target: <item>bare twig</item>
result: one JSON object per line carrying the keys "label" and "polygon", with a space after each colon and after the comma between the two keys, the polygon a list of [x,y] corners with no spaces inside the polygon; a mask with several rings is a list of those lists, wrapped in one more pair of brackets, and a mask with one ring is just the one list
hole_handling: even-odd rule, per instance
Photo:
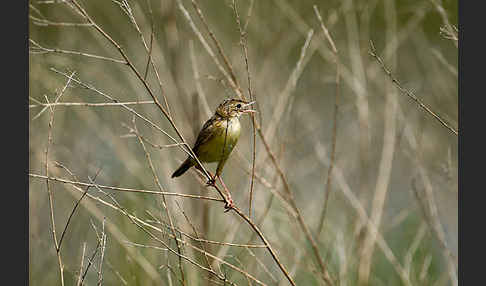
{"label": "bare twig", "polygon": [[[164,114],[165,117],[173,128],[182,142],[187,143],[181,133],[176,126],[168,110],[162,106],[157,98],[149,86],[147,82],[129,59],[125,52],[120,45],[107,34],[101,27],[97,25],[85,10],[78,4],[76,0],[72,0],[72,3],[76,6],[77,10],[88,22],[92,24],[94,28],[114,46],[119,52],[126,62],[126,63],[137,77],[140,80],[160,111]],[[196,161],[201,166],[203,171],[205,175],[209,180],[211,177],[192,150],[186,143],[184,146],[186,150]]]}
{"label": "bare twig", "polygon": [[[154,38],[154,25],[153,14],[150,2],[150,0],[146,0],[149,12],[150,18],[151,27],[150,42],[148,52],[148,58],[146,66],[144,75],[144,79],[146,80],[148,73],[149,66],[152,61],[153,42]],[[155,65],[152,66],[155,68]]]}
{"label": "bare twig", "polygon": [[[61,237],[59,241],[59,248],[61,247],[63,239],[68,227],[71,220],[78,206],[83,198],[84,198],[90,187],[91,186],[87,186],[84,193],[82,195],[77,201],[70,214],[67,221],[63,231],[61,235]],[[94,178],[95,181],[96,179],[96,178],[101,171],[102,168],[99,168],[99,169],[95,175]]]}
{"label": "bare twig", "polygon": [[283,265],[280,261],[276,253],[257,225],[239,209],[237,207],[233,207],[232,210],[245,220],[257,234],[265,245],[273,258],[290,283],[294,286],[296,285],[295,283]]}
{"label": "bare twig", "polygon": [[[132,108],[122,103],[120,103],[121,106],[157,130],[161,132],[169,138],[173,142],[179,145],[180,149],[185,152],[189,156],[195,157],[188,151],[190,148],[188,144],[183,141],[182,143],[179,142],[173,137],[168,133],[150,120],[145,117],[137,112]],[[100,95],[115,103],[119,103],[119,101],[111,96],[105,93],[90,85],[85,83],[78,79],[72,78],[73,82],[85,88],[95,92]],[[50,68],[54,72],[60,74],[66,77],[70,77],[66,73],[59,71],[54,68]]]}
{"label": "bare twig", "polygon": [[[126,1],[117,2],[120,7],[126,14],[138,33],[144,47],[148,56],[148,60],[143,80],[145,81],[147,75],[149,63],[150,63],[153,69],[157,79],[159,85],[160,91],[163,97],[167,114],[170,118],[171,116],[170,109],[168,103],[168,101],[163,89],[163,85],[160,78],[158,71],[153,60],[152,53],[152,48],[154,33],[154,24],[151,6],[149,1],[147,1],[150,16],[151,24],[151,33],[150,46],[148,46],[141,30],[132,12],[129,2],[125,0]],[[161,108],[161,106],[158,107]]]}
{"label": "bare twig", "polygon": [[41,19],[36,17],[32,15],[28,15],[34,25],[43,26],[51,26],[70,27],[88,27],[92,25],[88,23],[79,23],[63,22],[59,22],[51,21],[47,19]]}
{"label": "bare twig", "polygon": [[[140,143],[142,147],[144,152],[151,171],[153,176],[154,180],[159,188],[160,191],[163,192],[163,189],[156,172],[151,159],[150,155],[147,150],[143,141],[139,136],[138,138]],[[165,209],[166,215],[169,221],[172,233],[177,238],[173,222],[165,196],[163,194],[161,195],[164,209]],[[185,276],[183,267],[182,263],[182,259],[180,255],[182,254],[182,249],[178,241],[176,240],[177,251],[179,254],[179,268],[181,276],[182,284],[185,285]],[[138,132],[135,122],[135,117],[133,117],[133,128]]]}
{"label": "bare twig", "polygon": [[146,248],[153,249],[161,251],[166,251],[169,249],[165,248],[159,247],[158,246],[142,244],[136,243],[129,241],[125,241],[127,244],[135,247]]}
{"label": "bare twig", "polygon": [[90,259],[88,259],[88,264],[81,278],[81,280],[79,283],[79,285],[83,285],[83,283],[89,269],[93,264],[94,259],[99,249],[101,244],[101,240],[98,239],[97,241],[98,241],[95,249]]}
{"label": "bare twig", "polygon": [[247,248],[245,248],[250,255],[254,258],[267,275],[271,278],[274,283],[277,283],[278,281],[272,274],[265,265],[254,253],[251,249]]}
{"label": "bare twig", "polygon": [[450,131],[457,136],[458,134],[458,130],[454,128],[444,121],[438,114],[434,112],[415,96],[414,93],[402,87],[400,83],[387,68],[380,57],[376,54],[376,50],[372,41],[370,41],[370,49],[369,54],[376,59],[384,71],[391,80],[400,91],[405,94],[421,107],[425,111],[436,119],[442,126],[446,128]]}
{"label": "bare twig", "polygon": [[[210,262],[206,253],[207,251],[205,248],[204,244],[199,237],[198,230],[197,232],[196,228],[190,220],[182,208],[176,200],[176,205],[177,205],[179,209],[182,213],[186,221],[191,227],[196,237],[195,241],[196,240],[200,242],[200,244],[199,244],[204,251],[205,251],[204,255],[205,261],[208,267],[213,270]],[[178,232],[182,233],[181,231]]]}
{"label": "bare twig", "polygon": [[45,47],[42,46],[33,40],[29,39],[30,43],[34,46],[29,46],[29,52],[32,54],[39,54],[54,53],[65,54],[76,55],[102,60],[110,61],[116,63],[122,64],[126,64],[126,62],[125,61],[107,57],[91,54],[86,53],[77,51],[73,51],[65,50],[54,48],[53,49]]}
{"label": "bare twig", "polygon": [[[51,223],[53,240],[57,256],[60,273],[61,285],[65,286],[64,285],[64,267],[61,256],[60,249],[60,244],[57,239],[55,222],[54,215],[54,199],[52,191],[50,187],[49,176],[49,150],[53,140],[52,137],[52,133],[54,118],[54,107],[49,107],[50,111],[50,117],[48,125],[48,141],[45,153],[45,159],[46,181],[47,191],[48,193],[49,205],[50,221]],[[55,100],[56,104],[66,90],[70,83],[71,79],[75,72],[73,72],[61,91]],[[45,98],[47,103],[49,103],[47,96]]]}
{"label": "bare twig", "polygon": [[[74,106],[95,107],[119,106],[128,105],[137,105],[150,104],[154,104],[154,102],[152,101],[141,101],[137,102],[118,102],[96,103],[74,102],[68,102],[46,103],[41,103],[29,105],[29,109],[32,108],[44,106],[44,107],[57,106],[67,106],[65,107]],[[34,97],[30,99],[34,100]]]}
{"label": "bare twig", "polygon": [[433,5],[441,17],[444,24],[444,27],[440,27],[440,33],[447,39],[448,39],[452,40],[457,49],[458,45],[458,32],[457,27],[451,24],[448,17],[443,5],[436,0],[429,0]]}
{"label": "bare twig", "polygon": [[[149,190],[137,189],[125,188],[109,186],[101,185],[97,185],[99,188],[125,192],[129,192],[149,194],[158,195],[171,196],[175,196],[187,198],[206,200],[221,202],[224,200],[218,198],[202,196],[177,193],[168,192],[164,192]],[[77,181],[73,181],[65,179],[54,177],[49,177],[42,175],[37,174],[29,173],[29,177],[41,179],[47,179],[58,182],[63,183],[79,186],[91,187],[95,186],[94,184]]]}
{"label": "bare twig", "polygon": [[[63,94],[66,89],[71,81],[73,80],[73,76],[75,73],[73,72],[72,74],[68,76],[66,74],[66,76],[68,79],[68,84],[64,87],[63,92],[58,95],[55,100],[53,104],[57,104],[60,98]],[[48,107],[52,110],[55,110],[55,108],[50,107],[50,104],[46,96],[46,101],[48,105],[44,106],[44,107],[37,115],[32,118],[32,121],[38,118]]]}
{"label": "bare twig", "polygon": [[199,18],[203,24],[206,30],[210,36],[214,43],[220,56],[223,58],[223,61],[226,67],[230,73],[231,79],[235,86],[239,89],[239,85],[238,84],[237,79],[233,71],[231,64],[228,59],[224,53],[220,43],[219,42],[215,36],[213,32],[207,23],[198,3],[194,0],[191,0],[193,6]]}
{"label": "bare twig", "polygon": [[[237,84],[233,79],[236,76],[232,75],[230,76],[223,66],[221,64],[214,52],[209,45],[195,24],[188,12],[182,4],[181,0],[177,0],[178,7],[181,11],[188,22],[191,28],[194,32],[203,46],[215,63],[217,67],[224,76],[228,81],[228,82],[236,93],[241,97],[241,91]],[[232,72],[232,69],[229,71]]]}
{"label": "bare twig", "polygon": [[[203,266],[199,264],[192,259],[187,256],[182,254],[177,251],[172,249],[162,240],[143,226],[148,227],[162,233],[164,231],[161,229],[153,226],[135,216],[130,214],[123,208],[119,204],[111,195],[107,194],[107,196],[115,203],[113,204],[108,203],[98,198],[94,198],[88,194],[89,198],[93,198],[102,203],[112,208],[117,210],[126,216],[130,221],[153,239],[160,243],[165,247],[164,251],[167,250],[171,253],[175,254],[176,256],[189,262],[199,268],[208,272],[224,282],[229,282],[225,277],[220,275],[209,268]],[[244,271],[235,266],[230,264],[219,258],[210,254],[211,253],[205,253],[214,259],[219,260],[223,263],[240,272],[248,277],[252,278],[256,282],[261,285],[265,285],[255,278]],[[170,234],[167,235],[183,245],[186,245],[200,252],[204,252],[204,251],[180,239],[176,235]],[[104,193],[98,186],[91,181],[97,189],[101,192]],[[234,282],[229,284],[234,285]]]}
{"label": "bare twig", "polygon": [[84,242],[83,245],[83,249],[81,259],[80,268],[78,278],[76,285],[79,286],[81,285],[81,283],[84,260],[86,248],[86,242]]}
{"label": "bare twig", "polygon": [[119,278],[120,282],[124,285],[128,285],[128,284],[125,278],[120,274],[118,270],[114,268],[112,264],[107,259],[106,264],[115,275]]}
{"label": "bare twig", "polygon": [[[242,28],[236,2],[236,0],[233,0],[232,4],[238,26],[240,37],[240,44],[242,48],[242,52],[244,57],[246,69],[248,85],[248,94],[251,102],[255,100],[254,96],[252,92],[251,75],[249,66],[248,55],[247,38],[246,29],[248,24],[251,11],[253,5],[253,1],[251,2],[246,23],[244,28]],[[255,120],[255,116],[252,112],[251,116],[252,120],[253,139],[252,158],[252,164],[249,197],[249,211],[248,211],[250,218],[252,211],[252,202],[254,186],[255,171],[256,157],[256,139]]]}
{"label": "bare twig", "polygon": [[98,280],[97,285],[102,285],[103,276],[102,273],[102,268],[104,257],[106,246],[106,242],[105,223],[105,218],[106,220],[105,216],[103,219],[101,236],[100,238],[101,242],[100,246],[101,248],[101,252],[99,264],[98,269]]}

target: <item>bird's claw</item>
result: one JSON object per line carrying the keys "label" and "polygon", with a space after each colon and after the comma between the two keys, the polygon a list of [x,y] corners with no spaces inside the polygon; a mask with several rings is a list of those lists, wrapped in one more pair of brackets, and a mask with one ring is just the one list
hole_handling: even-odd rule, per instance
{"label": "bird's claw", "polygon": [[225,211],[225,213],[229,211],[234,208],[234,203],[232,199],[228,199],[228,202],[227,200],[224,207],[225,209],[224,213]]}
{"label": "bird's claw", "polygon": [[214,187],[216,182],[216,179],[214,178],[209,179],[206,183],[206,185]]}

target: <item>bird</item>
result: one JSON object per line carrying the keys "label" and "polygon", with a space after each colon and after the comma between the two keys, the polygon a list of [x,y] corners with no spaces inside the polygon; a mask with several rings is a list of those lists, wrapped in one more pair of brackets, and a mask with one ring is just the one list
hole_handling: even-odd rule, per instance
{"label": "bird", "polygon": [[[241,127],[239,117],[244,114],[248,114],[257,112],[249,107],[256,101],[248,102],[238,98],[228,98],[219,104],[213,116],[205,122],[198,135],[192,151],[196,155],[200,162],[208,163],[217,162],[216,172],[206,184],[214,186],[217,177],[223,186],[228,196],[225,208],[229,209],[233,207],[233,201],[229,192],[221,178],[223,168],[238,140],[241,132]],[[170,178],[178,177],[185,173],[188,169],[194,166],[199,170],[203,172],[202,168],[192,156],[189,156],[174,172]]]}

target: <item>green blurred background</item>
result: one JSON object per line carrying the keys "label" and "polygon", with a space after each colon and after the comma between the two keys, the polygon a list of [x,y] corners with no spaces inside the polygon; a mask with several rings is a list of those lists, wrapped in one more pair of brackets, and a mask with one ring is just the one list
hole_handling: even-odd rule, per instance
{"label": "green blurred background", "polygon": [[[410,285],[457,285],[458,225],[458,138],[397,89],[369,52],[371,39],[377,52],[400,83],[453,127],[458,127],[458,43],[446,37],[440,30],[448,24],[457,25],[458,1],[280,1],[246,1],[236,1],[242,25],[248,21],[247,35],[248,55],[252,91],[258,103],[257,119],[288,181],[297,205],[312,233],[335,285],[406,285],[396,270],[396,263],[405,271]],[[78,24],[86,22],[69,1],[29,1],[29,38],[44,48],[30,44],[29,65],[29,273],[30,285],[60,285],[59,267],[52,236],[46,180],[31,175],[45,175],[45,152],[48,141],[50,108],[37,116],[43,108],[39,103],[54,102],[68,80],[61,72],[74,75],[77,80],[121,102],[150,101],[150,95],[127,65],[68,52],[72,51],[123,60],[116,48],[91,26]],[[149,68],[147,81],[161,102],[165,94],[174,121],[188,143],[192,145],[199,129],[215,108],[223,99],[235,95],[193,31],[175,1],[85,1],[78,1],[94,21],[122,47],[131,61],[141,73],[145,72],[148,56],[139,34],[127,11],[127,6],[149,46],[153,27],[152,57],[162,82],[162,91],[153,70]],[[158,191],[142,146],[126,126],[132,126],[133,114],[120,106],[61,106],[55,106],[49,158],[49,176],[87,183],[102,168],[95,182],[101,185]],[[95,250],[104,222],[107,240],[102,263],[102,283],[106,285],[181,285],[177,257],[170,252],[146,246],[164,247],[135,225],[122,213],[89,197],[84,197],[71,220],[61,247],[65,285],[76,285],[85,248],[82,274]],[[256,145],[256,174],[251,218],[258,223],[297,285],[326,285],[319,277],[314,254],[306,237],[281,198],[273,193],[285,194],[282,183],[258,135]],[[247,244],[262,244],[247,224],[232,212],[224,213],[222,203],[170,196],[166,198],[175,226],[194,236],[193,226],[207,240]],[[238,28],[231,1],[197,1],[208,24],[232,65],[239,83],[247,96],[248,81]],[[248,272],[266,285],[289,285],[267,250],[204,244],[208,252]],[[223,172],[223,177],[239,207],[247,214],[253,144],[253,132],[250,118],[242,118],[242,136]],[[163,191],[216,197],[217,193],[203,186],[193,171],[173,180],[169,176],[186,156],[178,147],[158,148],[146,144]],[[107,190],[105,194],[91,187],[87,193],[111,203],[115,199],[124,210],[149,223],[160,226],[154,219],[168,223],[160,196]],[[317,6],[339,52],[340,72],[335,159],[327,211],[322,231],[317,231],[324,202],[333,136],[333,116],[336,93],[336,67],[333,56],[312,6]],[[364,280],[359,270],[363,261],[363,244],[369,234],[355,202],[380,223],[378,229],[396,260],[392,263],[380,246],[374,246],[368,278]],[[58,239],[81,193],[68,184],[51,181],[54,215]],[[90,89],[71,82],[58,102],[106,103],[111,101]],[[184,259],[185,285],[224,285],[221,281]],[[177,139],[174,129],[154,104],[138,104],[129,106]],[[139,133],[156,145],[173,144],[167,136],[137,118],[136,123]],[[229,267],[209,259],[215,270],[237,285],[257,285]],[[181,1],[215,53],[216,48],[190,1]],[[101,251],[99,249],[84,280],[85,285],[97,285]],[[310,29],[315,31],[306,50],[293,87],[292,76]],[[204,256],[186,246],[182,253],[202,265],[207,265]],[[156,234],[172,248],[177,248],[166,232]],[[182,236],[185,241],[199,247],[201,243]],[[55,166],[58,161],[74,174]]]}

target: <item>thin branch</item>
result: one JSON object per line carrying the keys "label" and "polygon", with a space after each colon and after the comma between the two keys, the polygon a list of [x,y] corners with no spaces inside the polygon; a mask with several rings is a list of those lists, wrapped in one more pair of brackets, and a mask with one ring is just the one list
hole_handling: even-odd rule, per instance
{"label": "thin branch", "polygon": [[101,242],[98,238],[97,242],[98,241],[95,249],[90,259],[88,259],[88,264],[81,278],[81,280],[79,283],[79,285],[83,285],[83,283],[89,269],[93,264],[94,259],[100,247]]}
{"label": "thin branch", "polygon": [[81,286],[82,273],[84,261],[85,254],[86,248],[86,242],[84,242],[83,245],[83,249],[81,259],[79,274],[78,279],[76,284],[77,286]]}
{"label": "thin branch", "polygon": [[219,42],[210,28],[204,17],[204,16],[198,4],[195,0],[191,0],[191,2],[199,18],[203,24],[203,25],[213,41],[216,47],[218,52],[223,59],[223,61],[227,68],[230,73],[231,79],[235,86],[239,88],[238,82],[236,77],[233,71],[231,64],[228,59],[224,53],[220,43]]}
{"label": "thin branch", "polygon": [[[144,152],[151,171],[153,176],[154,180],[159,188],[160,192],[163,192],[163,189],[153,165],[151,157],[146,148],[144,143],[142,139],[138,136],[139,142],[142,147]],[[163,208],[165,209],[166,215],[169,221],[171,230],[175,238],[177,237],[176,235],[174,226],[171,214],[170,214],[166,199],[162,193],[161,198],[162,196]],[[185,276],[182,263],[182,259],[180,255],[182,254],[182,250],[181,246],[177,240],[175,240],[177,248],[177,252],[179,253],[179,268],[181,276],[182,285],[185,285]],[[138,132],[135,122],[135,117],[133,117],[133,126],[134,130]]]}
{"label": "thin branch", "polygon": [[92,54],[85,53],[77,51],[64,50],[55,48],[51,49],[51,48],[44,47],[39,44],[33,40],[29,39],[30,43],[34,45],[29,47],[29,53],[34,54],[42,54],[53,53],[66,54],[84,56],[84,57],[93,58],[101,60],[110,61],[116,63],[122,64],[126,64],[126,61],[116,59]]}
{"label": "thin branch", "polygon": [[252,15],[254,4],[254,0],[250,0],[250,2],[246,19],[246,22],[243,29],[243,32],[245,35],[248,28],[249,23]]}
{"label": "thin branch", "polygon": [[144,248],[153,249],[161,251],[168,251],[168,249],[166,248],[159,247],[157,246],[141,244],[128,241],[125,241],[125,243],[131,246]]}
{"label": "thin branch", "polygon": [[274,283],[278,283],[278,281],[272,274],[268,269],[264,263],[257,257],[251,249],[247,248],[245,248],[249,254],[253,257],[264,271],[272,280]]}
{"label": "thin branch", "polygon": [[[143,84],[145,88],[171,125],[174,129],[181,140],[185,143],[185,141],[181,133],[180,133],[171,117],[159,102],[145,80],[128,58],[126,54],[119,44],[115,41],[100,27],[94,22],[84,9],[80,6],[76,0],[70,1],[75,5],[78,10],[89,23],[92,23],[94,28],[100,33],[114,46],[115,46],[121,55],[127,62],[127,64],[137,77]],[[257,227],[254,231],[258,230],[260,238],[264,241],[273,258],[280,268],[284,273],[291,284],[296,285],[277,257],[275,252],[261,232]],[[180,0],[178,0],[178,5],[195,30],[198,31],[189,15],[183,6]],[[253,222],[238,209],[232,209],[236,212],[250,224],[254,226]],[[195,159],[199,165],[202,165],[199,160],[190,147],[186,143],[187,150]],[[229,83],[231,84],[233,89],[241,96],[241,93],[233,80],[231,80],[231,77],[226,77],[230,79]],[[204,173],[207,179],[211,178],[208,172],[203,168]],[[221,192],[217,186],[213,186],[220,194],[224,198]],[[210,51],[209,45],[208,47],[206,43],[205,47]],[[227,75],[223,68],[223,74]],[[202,42],[205,42],[201,35]]]}
{"label": "thin branch", "polygon": [[[169,112],[162,106],[157,98],[149,86],[147,82],[129,59],[125,52],[119,44],[115,41],[100,27],[96,24],[85,10],[78,4],[76,0],[71,0],[78,10],[89,23],[93,24],[93,27],[115,47],[119,52],[135,75],[140,80],[160,111],[164,114],[165,117],[173,128],[182,142],[187,143],[181,133],[176,126]],[[209,180],[212,178],[189,146],[190,145],[185,144],[186,150],[196,161],[202,168],[207,179]]]}
{"label": "thin branch", "polygon": [[148,60],[143,80],[145,81],[147,75],[149,62],[153,69],[157,79],[161,93],[163,97],[167,112],[170,118],[171,116],[170,109],[168,103],[167,98],[163,90],[163,86],[157,69],[153,60],[152,53],[152,49],[154,33],[154,25],[152,9],[149,1],[147,1],[150,16],[151,24],[151,31],[150,48],[147,44],[144,37],[142,32],[138,25],[128,1],[124,0],[126,1],[117,2],[120,7],[127,15],[130,21],[133,25],[138,33],[144,47],[148,56]]}
{"label": "thin branch", "polygon": [[[137,105],[150,104],[154,104],[154,102],[152,101],[140,101],[138,102],[116,102],[96,103],[74,102],[68,102],[46,103],[41,103],[29,105],[29,109],[32,108],[39,107],[44,106],[42,107],[61,106],[67,106],[65,107],[73,106],[94,107],[120,106],[129,105]],[[30,99],[34,100],[34,97]]]}
{"label": "thin branch", "polygon": [[[127,257],[139,265],[141,270],[145,273],[141,274],[150,279],[158,284],[162,282],[160,275],[152,263],[147,260],[144,256],[124,244],[128,239],[120,229],[118,224],[113,223],[109,221],[105,221],[105,227],[114,239],[116,239],[122,250],[126,251]],[[111,207],[115,209],[118,207],[103,200],[98,196],[88,193],[86,198],[82,206],[90,213],[101,223],[106,215],[105,211],[99,209],[98,206],[101,205]],[[73,193],[72,191],[67,193],[77,199],[76,192],[80,194],[84,193],[84,190],[72,184]],[[102,191],[102,193],[111,199],[113,199],[112,195]],[[118,210],[123,213],[122,209]],[[88,175],[88,179],[91,180],[91,179]]]}
{"label": "thin branch", "polygon": [[446,12],[442,4],[437,2],[436,0],[429,0],[433,5],[434,6],[441,17],[444,24],[444,27],[440,27],[440,32],[444,37],[444,38],[452,40],[457,49],[458,45],[458,32],[457,27],[451,24],[448,17]]}
{"label": "thin branch", "polygon": [[295,283],[283,265],[280,261],[276,253],[257,225],[247,216],[239,209],[236,206],[231,209],[233,211],[246,221],[257,234],[262,241],[266,246],[272,257],[286,277],[291,284],[291,285],[295,286],[296,284]]}
{"label": "thin branch", "polygon": [[324,24],[323,20],[317,7],[317,5],[313,5],[313,8],[316,15],[320,23],[321,28],[324,33],[324,35],[327,40],[331,46],[331,50],[337,57],[338,51],[334,42],[331,36],[330,35],[328,30]]}
{"label": "thin branch", "polygon": [[[60,245],[58,242],[56,232],[56,228],[54,216],[54,199],[52,191],[50,187],[49,176],[49,150],[53,140],[52,137],[52,132],[54,120],[54,114],[55,108],[49,106],[50,112],[50,117],[48,125],[48,140],[45,155],[46,182],[49,204],[50,221],[51,223],[53,240],[57,256],[60,273],[61,285],[64,286],[64,267],[61,256],[60,249]],[[59,100],[66,90],[70,83],[72,77],[75,73],[73,72],[61,91],[57,97],[56,96],[55,103]],[[46,102],[50,102],[49,101],[46,95]]]}
{"label": "thin branch", "polygon": [[[120,212],[126,216],[130,221],[153,239],[160,243],[165,247],[164,251],[167,250],[172,253],[178,257],[188,261],[199,268],[204,270],[217,277],[224,282],[229,282],[226,278],[221,276],[217,273],[210,269],[199,264],[190,258],[172,249],[162,240],[147,229],[143,226],[147,226],[159,232],[163,233],[163,230],[152,225],[140,219],[135,216],[130,214],[123,208],[119,204],[111,195],[107,194],[107,195],[115,204],[110,204],[99,198],[95,198],[87,194],[91,198],[95,199],[112,208]],[[174,235],[169,233],[167,235],[175,240],[196,250],[202,252],[204,251],[178,238]],[[249,275],[249,274],[234,266],[220,259],[224,263],[236,270],[241,272],[244,274]],[[100,192],[104,193],[98,185],[92,182],[94,185]],[[208,253],[206,254],[216,259],[220,258],[215,257]],[[257,283],[259,282],[257,279],[250,275]],[[230,282],[231,286],[236,284]],[[265,284],[259,283],[261,285]]]}
{"label": "thin branch", "polygon": [[240,88],[236,85],[237,83],[233,81],[234,75],[230,76],[223,66],[222,66],[220,62],[211,48],[195,24],[188,12],[182,4],[181,0],[177,0],[178,7],[181,11],[188,22],[191,28],[194,32],[205,49],[213,60],[217,67],[227,80],[230,84],[233,90],[241,97],[241,93]]}
{"label": "thin branch", "polygon": [[[237,6],[236,0],[233,0],[232,4],[235,15],[236,21],[238,26],[240,37],[240,44],[242,49],[242,53],[244,58],[246,69],[248,85],[248,94],[251,102],[256,101],[252,92],[251,75],[249,66],[248,55],[247,39],[246,28],[249,22],[249,18],[248,18],[244,28],[241,27],[241,23],[238,11]],[[254,186],[255,171],[256,157],[256,139],[255,120],[255,116],[252,112],[251,116],[252,120],[253,141],[252,150],[252,164],[249,197],[249,211],[248,211],[250,218],[252,211],[252,202]],[[251,15],[251,9],[253,5],[253,0],[250,5],[249,11],[249,15]]]}
{"label": "thin branch", "polygon": [[414,93],[402,87],[400,83],[392,74],[387,68],[380,57],[376,54],[376,50],[372,41],[370,39],[370,49],[369,54],[376,59],[379,64],[387,75],[399,90],[410,98],[429,114],[435,118],[439,123],[450,131],[457,136],[458,134],[458,130],[454,128],[444,121],[438,114],[434,112],[415,96]]}
{"label": "thin branch", "polygon": [[[180,143],[173,137],[164,130],[154,123],[134,110],[134,109],[122,103],[121,106],[157,130],[161,132],[165,135],[172,141],[176,144],[179,144],[182,151],[183,151],[189,156],[194,157],[191,152],[188,151],[190,148],[188,144],[184,142]],[[119,101],[111,96],[99,90],[94,87],[79,80],[73,78],[72,81],[78,84],[84,88],[88,89],[102,96],[115,103],[119,103]],[[66,77],[70,77],[68,75],[62,72],[55,69],[56,68],[50,68],[54,72],[60,74]],[[185,146],[187,148],[182,148]]]}
{"label": "thin branch", "polygon": [[[175,227],[178,233],[182,234],[182,235],[191,239],[192,240],[209,244],[223,245],[236,247],[245,248],[264,248],[268,247],[266,245],[256,244],[242,244],[232,243],[220,241],[214,241],[201,238],[197,235],[195,237],[185,232],[179,228]],[[168,224],[155,219],[153,215],[148,212],[155,220],[154,221],[159,224],[166,226],[168,226]],[[197,232],[195,228],[192,224],[193,223],[188,222],[195,233],[197,233]],[[185,215],[185,212],[183,212],[183,215]],[[177,205],[179,205],[178,202]],[[188,219],[187,217],[186,220]],[[220,256],[222,255],[217,255]]]}
{"label": "thin branch", "polygon": [[[55,108],[51,107],[49,106],[51,105],[48,105],[44,107],[37,115],[32,118],[32,121],[38,118],[41,114],[47,110],[48,106],[51,110],[55,110]],[[56,98],[54,102],[54,104],[57,104],[60,98],[63,94],[65,90],[69,84],[65,86],[62,93],[59,94]],[[70,83],[73,79],[74,71],[70,76],[66,75],[66,76],[68,79],[68,83]],[[47,97],[45,97],[46,99],[47,104],[51,104],[48,101]]]}
{"label": "thin branch", "polygon": [[[224,200],[218,198],[202,196],[177,193],[167,192],[163,192],[150,190],[136,189],[116,187],[111,186],[99,185],[96,184],[99,188],[104,189],[119,191],[126,192],[130,192],[148,194],[170,196],[175,196],[187,198],[207,200],[221,202]],[[58,182],[63,183],[79,186],[92,187],[96,185],[94,184],[77,181],[73,181],[65,179],[54,177],[49,177],[42,175],[37,174],[29,173],[29,177],[41,179],[47,179]]]}
{"label": "thin branch", "polygon": [[148,58],[146,66],[144,76],[145,81],[147,76],[148,75],[148,71],[150,63],[153,62],[152,59],[153,44],[154,36],[154,25],[153,14],[150,2],[150,0],[146,0],[150,17],[151,28],[150,41],[148,53]]}
{"label": "thin branch", "polygon": [[70,27],[88,27],[92,25],[88,23],[77,23],[63,22],[59,22],[51,21],[47,19],[41,19],[36,17],[32,15],[29,15],[29,17],[32,21],[33,24],[39,26],[51,26]]}
{"label": "thin branch", "polygon": [[186,221],[191,227],[193,231],[195,236],[196,236],[196,240],[200,242],[200,244],[201,248],[205,251],[204,255],[205,261],[208,267],[213,270],[210,262],[206,253],[207,251],[204,246],[204,243],[202,243],[199,237],[198,230],[197,232],[196,228],[190,220],[184,211],[177,201],[176,200],[176,205],[177,205],[179,209],[182,213]]}
{"label": "thin branch", "polygon": [[[77,201],[70,214],[67,221],[63,231],[61,235],[61,237],[59,241],[59,248],[61,247],[63,239],[68,227],[71,220],[78,206],[83,198],[84,198],[90,187],[91,186],[87,186],[84,193],[82,195]],[[101,171],[101,168],[99,168],[99,169],[95,175],[94,178],[95,181],[97,177]]]}
{"label": "thin branch", "polygon": [[106,246],[106,242],[105,223],[105,216],[103,219],[102,227],[102,231],[100,239],[101,241],[101,246],[100,244],[101,249],[101,253],[98,270],[98,281],[97,285],[99,286],[102,285],[103,276],[102,275],[102,268]]}

